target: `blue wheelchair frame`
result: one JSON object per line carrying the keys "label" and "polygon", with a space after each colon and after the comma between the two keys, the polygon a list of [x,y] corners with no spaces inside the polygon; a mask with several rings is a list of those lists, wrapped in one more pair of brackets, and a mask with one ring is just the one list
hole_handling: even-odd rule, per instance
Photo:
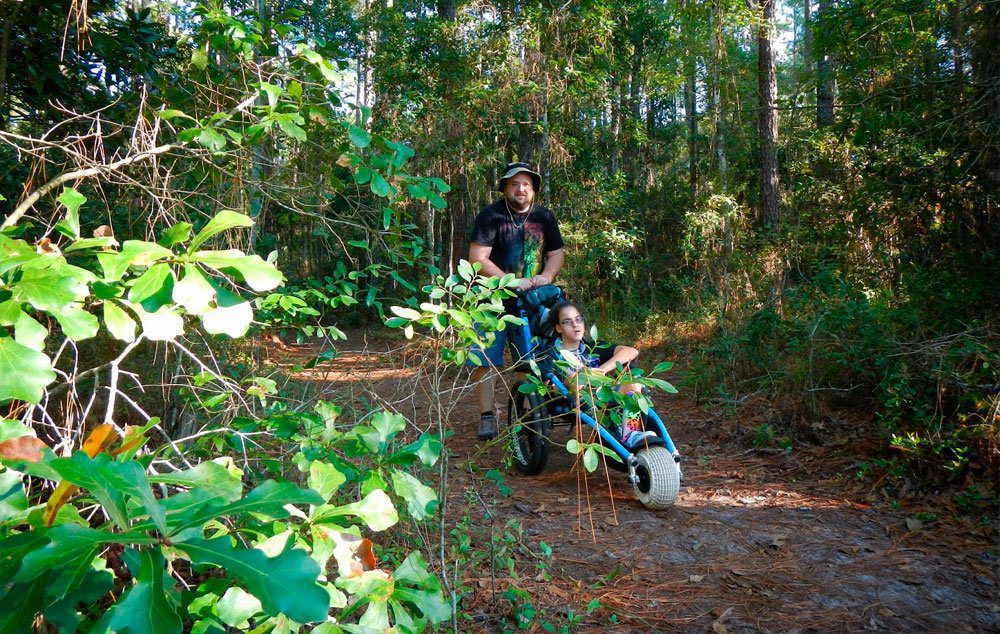
{"label": "blue wheelchair frame", "polygon": [[[634,483],[638,480],[635,470],[638,462],[635,454],[626,447],[604,426],[586,411],[585,404],[581,404],[579,398],[573,395],[553,369],[542,370],[542,380],[555,387],[559,394],[570,402],[570,407],[564,411],[553,412],[551,418],[563,417],[571,413],[578,415],[580,419],[598,433],[604,445],[611,448],[622,460],[628,471],[630,481]],[[519,349],[526,351],[523,362],[537,361],[536,354],[542,347],[537,337],[532,334],[523,294],[519,294],[518,304],[520,316],[523,322],[519,330]],[[654,431],[670,453],[676,463],[680,462],[681,458],[662,420],[651,407],[645,414],[654,424]]]}

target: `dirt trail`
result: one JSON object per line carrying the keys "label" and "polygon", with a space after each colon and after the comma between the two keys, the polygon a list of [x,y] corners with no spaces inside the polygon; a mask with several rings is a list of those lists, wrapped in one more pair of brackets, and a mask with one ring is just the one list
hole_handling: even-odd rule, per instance
{"label": "dirt trail", "polygon": [[[454,435],[445,443],[450,455],[447,523],[470,538],[473,548],[490,553],[490,536],[501,567],[511,560],[519,578],[512,583],[527,594],[511,600],[508,570],[491,571],[486,560],[459,570],[462,611],[474,619],[457,624],[460,631],[498,632],[516,629],[516,612],[535,616],[527,631],[543,631],[543,622],[562,624],[576,614],[573,632],[750,631],[1000,631],[1000,550],[995,529],[938,509],[937,520],[916,524],[915,515],[930,508],[926,500],[895,501],[874,492],[871,483],[857,479],[858,460],[849,443],[836,447],[796,447],[789,451],[762,451],[734,441],[735,420],[674,397],[656,396],[657,411],[670,415],[667,424],[685,460],[681,493],[674,508],[654,512],[639,504],[623,474],[600,470],[583,478],[572,456],[556,445],[545,473],[529,479],[503,467],[504,451],[500,442],[483,443],[474,439],[475,406],[467,393],[450,413]],[[379,394],[422,427],[427,425],[428,393],[408,370],[392,365],[383,345],[362,350],[347,344],[338,359],[310,377],[332,389],[358,389],[369,378]],[[572,430],[559,426],[552,439],[565,444]],[[502,482],[486,476],[491,468],[501,470]],[[291,356],[308,356],[301,348]]]}

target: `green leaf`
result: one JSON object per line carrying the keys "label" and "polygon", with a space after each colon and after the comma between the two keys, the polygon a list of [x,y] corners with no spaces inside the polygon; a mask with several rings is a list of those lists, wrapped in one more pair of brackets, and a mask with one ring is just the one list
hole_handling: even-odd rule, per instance
{"label": "green leaf", "polygon": [[148,480],[152,483],[161,483],[192,488],[197,488],[208,493],[213,497],[225,503],[235,502],[241,498],[243,489],[242,480],[242,471],[235,467],[231,458],[226,457],[202,462],[191,468],[177,472],[160,474],[148,476]]}
{"label": "green leaf", "polygon": [[666,362],[661,362],[657,364],[650,374],[653,374],[663,372],[670,370],[673,366],[673,362],[668,362],[664,361]]}
{"label": "green leaf", "polygon": [[262,82],[258,85],[260,90],[265,93],[268,101],[269,108],[273,111],[284,91],[281,87],[267,82]]}
{"label": "green leaf", "polygon": [[589,473],[595,471],[598,465],[598,456],[593,447],[588,446],[584,453],[583,460],[584,466]]}
{"label": "green leaf", "polygon": [[287,517],[289,512],[283,507],[289,504],[301,504],[318,505],[323,503],[323,499],[314,491],[299,488],[292,483],[278,483],[269,479],[253,490],[243,499],[224,505],[216,505],[180,516],[171,522],[171,535],[176,534],[186,528],[197,526],[217,517],[245,513],[266,513],[276,518]]}
{"label": "green leaf", "polygon": [[213,128],[206,127],[202,128],[197,138],[199,144],[214,152],[219,152],[225,149],[227,141],[222,135]]}
{"label": "green leaf", "polygon": [[178,607],[170,588],[163,582],[172,578],[165,574],[165,560],[159,548],[142,550],[139,554],[141,562],[135,585],[112,607],[113,613],[110,622],[110,629],[117,634],[177,634],[183,630],[183,624],[178,612]]}
{"label": "green leaf", "polygon": [[168,279],[173,277],[171,267],[165,263],[158,263],[148,268],[134,283],[128,293],[128,300],[135,303],[141,303],[145,300],[160,292]]}
{"label": "green leaf", "polygon": [[164,247],[170,247],[188,240],[191,234],[192,226],[190,223],[181,221],[175,224],[165,231],[157,243]]}
{"label": "green leaf", "polygon": [[102,453],[92,459],[82,451],[76,451],[71,458],[61,458],[53,460],[50,464],[51,468],[65,480],[91,492],[96,500],[104,507],[109,516],[120,528],[125,529],[129,526],[129,517],[125,497],[131,497],[141,502],[157,528],[162,534],[166,534],[167,529],[164,509],[152,493],[142,465],[134,460],[122,463],[115,462],[110,455]]}
{"label": "green leaf", "polygon": [[70,187],[64,187],[63,191],[57,199],[67,210],[66,223],[74,238],[80,238],[79,208],[85,203],[87,199],[75,189]]}
{"label": "green leaf", "polygon": [[129,343],[135,340],[137,325],[133,319],[121,308],[115,304],[112,300],[107,300],[103,302],[103,314],[105,326],[108,330],[115,338]]}
{"label": "green leaf", "polygon": [[302,623],[321,621],[326,619],[330,603],[330,595],[316,583],[321,570],[305,551],[293,548],[286,550],[276,557],[267,557],[261,550],[232,548],[229,537],[220,537],[212,540],[193,538],[175,544],[176,548],[185,552],[196,565],[210,564],[222,568],[228,576],[235,577],[260,601],[264,611],[273,616],[283,614]]}
{"label": "green leaf", "polygon": [[36,404],[40,402],[44,388],[57,378],[51,367],[49,359],[46,355],[20,344],[8,337],[0,337],[0,403],[12,400],[19,400]]}
{"label": "green leaf", "polygon": [[248,619],[256,614],[262,612],[262,604],[257,598],[238,587],[230,587],[218,602],[217,607],[220,620],[228,626],[239,629],[245,629],[249,627]]}
{"label": "green leaf", "polygon": [[433,466],[437,461],[440,456],[441,450],[443,445],[438,437],[430,435],[424,434],[416,441],[402,448],[397,451],[385,461],[388,464],[396,464],[408,466],[412,464],[414,456],[419,459],[422,464],[426,466]]}
{"label": "green leaf", "polygon": [[211,302],[215,299],[216,291],[201,272],[196,265],[186,264],[183,269],[184,273],[180,281],[175,284],[173,291],[173,300],[186,309],[189,314],[201,315],[211,310]]}
{"label": "green leaf", "polygon": [[287,89],[288,93],[292,98],[296,100],[300,100],[303,92],[302,84],[298,80],[293,80],[289,82]]}
{"label": "green leaf", "polygon": [[243,227],[249,227],[253,225],[253,221],[246,215],[235,211],[224,209],[219,212],[199,231],[190,244],[188,251],[193,252],[206,241],[217,234],[232,228]]}
{"label": "green leaf", "polygon": [[194,66],[200,70],[205,71],[209,62],[207,51],[200,46],[192,50],[191,61]]}
{"label": "green leaf", "polygon": [[301,142],[305,142],[307,139],[307,132],[299,125],[286,116],[275,116],[279,126],[285,134],[292,138]]}
{"label": "green leaf", "polygon": [[48,331],[44,326],[24,312],[21,312],[14,324],[15,332],[15,341],[30,348],[39,352],[44,352],[44,348],[45,340],[48,335]]}
{"label": "green leaf", "polygon": [[351,125],[348,130],[348,136],[351,143],[356,147],[361,148],[369,147],[371,140],[370,134],[366,130],[353,125]]}
{"label": "green leaf", "polygon": [[380,489],[375,489],[367,494],[362,500],[350,504],[338,506],[324,505],[319,507],[314,511],[313,521],[321,521],[329,519],[336,519],[351,516],[355,516],[361,519],[372,531],[382,531],[398,523],[398,514],[385,492]]}
{"label": "green leaf", "polygon": [[163,306],[158,310],[152,313],[148,312],[138,305],[131,306],[139,316],[142,327],[143,334],[148,339],[154,341],[170,341],[184,333],[184,324],[181,316],[168,306]]}
{"label": "green leaf", "polygon": [[439,502],[435,490],[422,483],[412,475],[406,472],[393,469],[391,473],[394,491],[407,502],[407,508],[411,516],[418,520],[426,519],[432,515]]}
{"label": "green leaf", "polygon": [[25,512],[28,507],[28,501],[22,481],[22,475],[18,472],[11,469],[0,472],[0,525],[12,518]]}
{"label": "green leaf", "polygon": [[280,285],[283,279],[282,274],[274,266],[256,255],[246,255],[240,250],[226,250],[224,251],[199,251],[192,256],[193,260],[199,262],[223,272],[233,271],[241,277],[251,289],[257,292],[262,292],[274,289]]}
{"label": "green leaf", "polygon": [[56,319],[62,328],[64,334],[75,342],[87,339],[97,334],[99,323],[96,317],[78,306],[69,305],[64,307],[52,309],[49,311]]}
{"label": "green leaf", "polygon": [[333,465],[326,462],[316,461],[312,462],[309,467],[308,487],[318,492],[325,502],[330,500],[331,498],[347,480],[346,476],[343,472]]}
{"label": "green leaf", "polygon": [[191,120],[195,120],[194,118],[177,109],[164,109],[155,112],[155,115],[161,119],[168,120],[179,117]]}
{"label": "green leaf", "polygon": [[378,444],[381,445],[388,443],[389,439],[397,433],[405,429],[406,425],[406,419],[401,415],[383,410],[375,414],[372,418],[371,424],[378,434]]}
{"label": "green leaf", "polygon": [[652,385],[661,389],[670,394],[675,394],[679,392],[673,385],[663,380],[651,377],[642,377],[642,383],[645,384]]}
{"label": "green leaf", "polygon": [[112,237],[97,237],[95,238],[88,238],[77,240],[63,249],[63,253],[69,253],[77,251],[115,246],[119,243]]}
{"label": "green leaf", "polygon": [[421,314],[417,311],[411,308],[399,306],[390,306],[390,311],[400,317],[411,321],[421,319]]}
{"label": "green leaf", "polygon": [[379,172],[374,172],[370,184],[370,188],[373,194],[382,197],[389,197],[392,192],[392,187],[384,177]]}
{"label": "green leaf", "polygon": [[582,449],[581,443],[575,439],[570,439],[567,443],[566,448],[569,453],[574,454],[579,454]]}
{"label": "green leaf", "polygon": [[451,617],[451,605],[444,595],[441,584],[437,577],[428,570],[426,562],[420,551],[414,549],[392,575],[397,585],[392,598],[409,603],[421,611],[424,617],[430,620],[436,627]]}
{"label": "green leaf", "polygon": [[85,297],[87,293],[86,285],[82,284],[66,273],[53,267],[43,269],[28,269],[23,272],[20,280],[12,286],[17,292],[18,296],[31,304],[37,309],[46,311],[68,305],[81,298]]}
{"label": "green leaf", "polygon": [[253,319],[253,311],[249,302],[244,302],[231,306],[213,308],[202,317],[202,322],[206,331],[212,334],[225,334],[233,338],[241,337],[247,333]]}

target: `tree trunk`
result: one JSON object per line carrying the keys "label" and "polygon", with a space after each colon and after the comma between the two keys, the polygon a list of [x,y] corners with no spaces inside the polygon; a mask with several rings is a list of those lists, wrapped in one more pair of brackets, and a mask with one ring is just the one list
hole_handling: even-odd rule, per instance
{"label": "tree trunk", "polygon": [[688,137],[689,181],[692,198],[697,198],[699,186],[697,140],[698,130],[696,92],[696,64],[690,49],[687,54],[686,71],[686,80],[684,86],[685,111],[688,131]]}
{"label": "tree trunk", "polygon": [[761,20],[758,37],[759,120],[758,124],[760,151],[760,182],[759,221],[761,226],[770,229],[776,228],[779,220],[779,190],[777,144],[778,127],[777,98],[777,86],[774,55],[772,44],[772,29],[774,22],[775,0],[761,0],[759,7]]}
{"label": "tree trunk", "polygon": [[[816,120],[817,127],[822,127],[830,125],[834,122],[834,104],[836,87],[831,56],[824,52],[817,61],[816,98],[817,103]],[[831,0],[819,0],[817,20],[822,21],[826,19],[829,11]]]}
{"label": "tree trunk", "polygon": [[977,231],[981,237],[994,244],[1000,229],[997,217],[1000,204],[1000,3],[984,0],[973,6],[973,22],[972,70],[976,93],[976,102],[979,106],[979,144],[982,148],[980,167],[986,195]]}
{"label": "tree trunk", "polygon": [[722,107],[721,74],[724,55],[723,10],[720,0],[713,0],[711,8],[712,36],[711,53],[711,78],[710,103],[713,131],[714,168],[717,175],[717,186],[719,193],[725,194],[727,190],[727,161],[725,145],[725,135]]}

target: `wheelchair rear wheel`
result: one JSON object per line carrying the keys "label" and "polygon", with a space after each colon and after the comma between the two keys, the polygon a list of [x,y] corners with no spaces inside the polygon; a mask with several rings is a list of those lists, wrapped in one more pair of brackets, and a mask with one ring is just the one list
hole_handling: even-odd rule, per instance
{"label": "wheelchair rear wheel", "polygon": [[674,504],[677,498],[679,490],[679,471],[672,455],[664,446],[654,446],[637,451],[635,455],[638,461],[636,468],[636,474],[638,481],[634,485],[636,496],[645,506],[656,509],[666,508]]}
{"label": "wheelchair rear wheel", "polygon": [[513,386],[512,395],[508,403],[507,420],[511,437],[513,461],[518,471],[525,475],[536,475],[542,472],[547,462],[550,446],[548,435],[551,428],[551,421],[545,405],[541,397],[536,394],[523,394],[518,389],[524,383],[518,383]]}

